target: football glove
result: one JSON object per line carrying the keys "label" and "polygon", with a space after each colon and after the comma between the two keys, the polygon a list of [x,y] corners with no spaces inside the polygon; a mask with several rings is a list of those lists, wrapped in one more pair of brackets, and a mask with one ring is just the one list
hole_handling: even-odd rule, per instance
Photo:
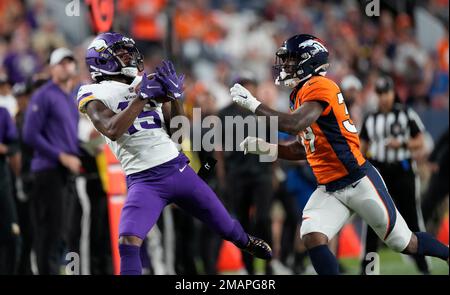
{"label": "football glove", "polygon": [[254,113],[257,107],[261,104],[246,88],[241,85],[237,83],[230,89],[230,93],[234,102],[243,107],[253,112]]}
{"label": "football glove", "polygon": [[178,76],[174,69],[174,65],[169,61],[163,61],[163,67],[156,67],[156,78],[167,91],[167,96],[172,99],[178,99],[182,98],[183,92],[184,74]]}
{"label": "football glove", "polygon": [[158,80],[154,78],[154,75],[149,75],[145,72],[142,78],[141,84],[139,92],[139,97],[146,100],[149,99],[154,99],[160,97],[165,96],[165,90],[164,90],[162,85],[161,84]]}
{"label": "football glove", "polygon": [[246,138],[240,143],[240,149],[244,151],[244,154],[251,153],[251,154],[264,155],[271,155],[276,154],[277,149],[277,145],[275,144],[271,144],[260,138],[250,136]]}

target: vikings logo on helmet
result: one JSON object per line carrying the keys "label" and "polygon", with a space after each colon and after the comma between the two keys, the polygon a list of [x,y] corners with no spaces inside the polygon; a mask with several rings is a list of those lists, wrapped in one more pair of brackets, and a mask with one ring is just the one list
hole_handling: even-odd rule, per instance
{"label": "vikings logo on helmet", "polygon": [[99,52],[103,52],[107,47],[106,41],[102,39],[94,39],[90,45],[89,44],[88,49],[92,48],[96,51]]}

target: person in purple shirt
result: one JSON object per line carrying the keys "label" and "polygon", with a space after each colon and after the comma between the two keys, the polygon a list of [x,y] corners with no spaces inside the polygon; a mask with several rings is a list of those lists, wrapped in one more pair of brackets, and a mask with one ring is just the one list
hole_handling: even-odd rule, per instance
{"label": "person in purple shirt", "polygon": [[61,249],[65,230],[64,223],[67,213],[68,191],[71,185],[70,178],[71,174],[78,174],[81,164],[78,156],[79,152],[78,137],[78,113],[76,103],[72,94],[73,78],[76,74],[76,63],[72,52],[65,48],[59,48],[52,52],[50,59],[51,79],[37,90],[32,97],[26,113],[23,131],[23,141],[35,150],[30,167],[35,179],[33,190],[31,194],[31,207],[33,222],[35,226],[35,249],[39,274],[59,274],[60,259],[62,254]]}
{"label": "person in purple shirt", "polygon": [[35,74],[42,70],[42,63],[38,55],[31,46],[32,32],[28,26],[24,23],[16,27],[11,37],[9,49],[3,60],[2,65],[11,82],[11,85],[24,82]]}
{"label": "person in purple shirt", "polygon": [[7,158],[14,172],[18,172],[16,168],[20,166],[14,166],[18,157],[16,157],[18,150],[17,132],[13,121],[7,109],[0,107],[0,274],[15,274],[16,270],[16,263],[19,252],[20,238],[20,232],[18,224],[16,209],[12,193],[12,187],[10,171]]}
{"label": "person in purple shirt", "polygon": [[25,82],[29,78],[40,70],[39,61],[37,55],[31,51],[27,51],[22,53],[12,52],[6,55],[3,65],[5,69],[13,84]]}

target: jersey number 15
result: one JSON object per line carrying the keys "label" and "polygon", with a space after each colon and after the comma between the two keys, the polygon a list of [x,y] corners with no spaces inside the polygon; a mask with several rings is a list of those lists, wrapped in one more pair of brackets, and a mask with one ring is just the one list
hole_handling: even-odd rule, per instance
{"label": "jersey number 15", "polygon": [[[153,123],[149,123],[146,119],[146,121],[139,122],[140,127],[144,129],[149,129],[160,128],[162,127],[161,123],[161,119],[158,113],[157,112],[152,110],[153,111],[142,111],[138,116],[138,118],[148,118],[153,117]],[[128,101],[119,102],[118,109],[122,110],[126,109],[129,103]],[[135,127],[133,123],[128,130],[128,133],[131,135],[139,131],[136,127]]]}

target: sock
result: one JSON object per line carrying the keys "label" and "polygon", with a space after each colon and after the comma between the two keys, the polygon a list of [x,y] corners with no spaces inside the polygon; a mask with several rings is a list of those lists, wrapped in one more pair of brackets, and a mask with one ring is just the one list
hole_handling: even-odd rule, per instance
{"label": "sock", "polygon": [[238,221],[234,220],[234,225],[232,231],[230,235],[230,241],[232,241],[237,247],[241,248],[245,248],[247,245],[249,241],[249,239],[248,235],[244,230],[241,225]]}
{"label": "sock", "polygon": [[132,245],[128,245],[120,244],[119,247],[119,251],[121,260],[120,273],[122,275],[142,275],[142,269],[140,253],[140,247]]}
{"label": "sock", "polygon": [[431,234],[424,232],[416,232],[415,234],[418,240],[418,244],[417,255],[431,256],[440,258],[444,260],[448,260],[449,256],[449,248],[434,238]]}
{"label": "sock", "polygon": [[304,261],[308,254],[307,255],[307,251],[303,252],[296,252],[294,258],[294,267],[296,271],[296,273],[301,272],[303,272],[305,268],[304,263]]}
{"label": "sock", "polygon": [[339,268],[338,263],[336,258],[333,254],[329,249],[327,245],[320,245],[308,250],[309,256],[314,268],[319,275],[339,275]]}
{"label": "sock", "polygon": [[421,273],[425,275],[429,275],[430,273],[428,263],[425,256],[421,255],[413,255],[412,258],[414,259],[417,266],[417,267]]}
{"label": "sock", "polygon": [[140,248],[140,256],[142,267],[142,268],[146,269],[150,269],[151,267],[151,261],[149,256],[147,250],[146,240],[145,239],[141,247]]}

